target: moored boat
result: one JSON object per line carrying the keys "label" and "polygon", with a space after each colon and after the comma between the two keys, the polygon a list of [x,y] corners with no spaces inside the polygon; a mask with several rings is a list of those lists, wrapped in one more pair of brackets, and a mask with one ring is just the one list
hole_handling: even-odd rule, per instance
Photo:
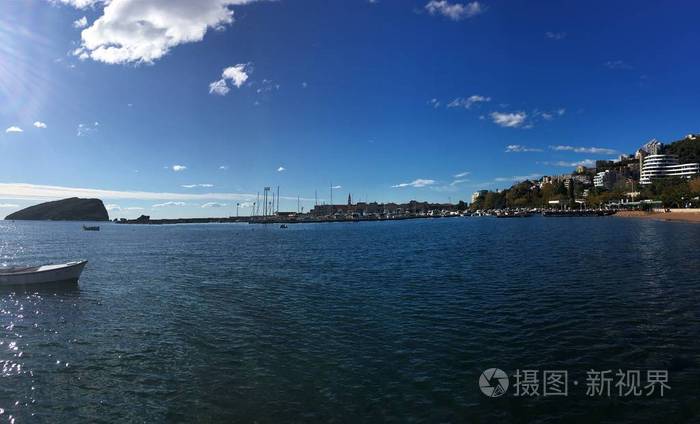
{"label": "moored boat", "polygon": [[529,212],[523,211],[518,211],[514,212],[507,212],[501,213],[496,215],[497,218],[521,218],[530,217],[533,215]]}
{"label": "moored boat", "polygon": [[86,231],[100,231],[100,227],[98,226],[89,226],[83,225],[83,230]]}
{"label": "moored boat", "polygon": [[74,282],[78,280],[87,262],[85,259],[81,261],[74,261],[62,264],[56,264],[28,267],[0,267],[0,286],[13,285],[27,285],[51,283],[66,282]]}

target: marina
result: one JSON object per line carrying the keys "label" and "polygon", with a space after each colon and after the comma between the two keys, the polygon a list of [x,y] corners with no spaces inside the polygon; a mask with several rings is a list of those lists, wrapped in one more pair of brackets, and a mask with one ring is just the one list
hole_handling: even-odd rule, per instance
{"label": "marina", "polygon": [[288,214],[261,216],[227,217],[215,218],[189,218],[167,219],[151,219],[145,216],[134,220],[120,220],[115,222],[121,224],[145,224],[156,225],[179,224],[231,223],[268,224],[305,224],[324,223],[361,222],[385,222],[420,219],[432,219],[466,217],[482,217],[493,216],[499,218],[525,218],[540,215],[546,217],[583,217],[610,216],[616,214],[618,210],[614,209],[551,210],[538,210],[497,209],[491,210],[468,212],[470,211],[455,212],[445,211],[427,214],[404,213],[399,215],[375,215],[339,214],[328,216],[323,216]]}

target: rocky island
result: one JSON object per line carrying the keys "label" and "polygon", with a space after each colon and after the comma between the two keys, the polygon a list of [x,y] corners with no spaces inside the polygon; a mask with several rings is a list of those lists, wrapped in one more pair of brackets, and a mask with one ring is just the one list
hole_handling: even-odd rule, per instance
{"label": "rocky island", "polygon": [[67,221],[109,221],[108,213],[103,203],[100,199],[91,199],[69,198],[56,201],[47,202],[32,206],[13,213],[7,216],[4,220],[44,220]]}

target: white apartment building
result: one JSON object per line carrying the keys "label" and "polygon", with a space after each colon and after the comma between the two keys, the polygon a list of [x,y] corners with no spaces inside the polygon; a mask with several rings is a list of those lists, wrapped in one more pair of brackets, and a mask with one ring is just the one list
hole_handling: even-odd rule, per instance
{"label": "white apartment building", "polygon": [[673,177],[690,178],[694,176],[700,175],[700,163],[691,163],[679,164],[678,157],[674,155],[653,154],[644,157],[640,178],[640,184],[646,185],[651,183],[654,178]]}
{"label": "white apartment building", "polygon": [[475,192],[474,192],[471,197],[471,203],[473,203],[477,201],[479,197],[481,197],[485,196],[488,192],[487,190],[480,190]]}
{"label": "white apartment building", "polygon": [[593,179],[594,186],[597,188],[604,188],[610,190],[614,185],[621,177],[617,172],[608,170],[596,173]]}

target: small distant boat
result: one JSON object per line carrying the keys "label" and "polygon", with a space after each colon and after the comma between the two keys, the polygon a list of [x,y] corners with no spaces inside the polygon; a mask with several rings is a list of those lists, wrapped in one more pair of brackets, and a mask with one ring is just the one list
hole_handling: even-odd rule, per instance
{"label": "small distant boat", "polygon": [[286,224],[281,224],[280,227],[282,229],[287,229],[288,227],[288,225]]}
{"label": "small distant boat", "polygon": [[496,214],[497,218],[522,218],[531,217],[532,215],[531,213],[527,212],[506,212],[497,215]]}
{"label": "small distant boat", "polygon": [[86,231],[100,231],[100,226],[89,226],[83,225],[83,230]]}
{"label": "small distant boat", "polygon": [[30,267],[0,267],[0,286],[11,285],[27,285],[64,282],[74,282],[78,280],[87,262],[85,259],[81,261],[74,261],[62,264],[55,264]]}

